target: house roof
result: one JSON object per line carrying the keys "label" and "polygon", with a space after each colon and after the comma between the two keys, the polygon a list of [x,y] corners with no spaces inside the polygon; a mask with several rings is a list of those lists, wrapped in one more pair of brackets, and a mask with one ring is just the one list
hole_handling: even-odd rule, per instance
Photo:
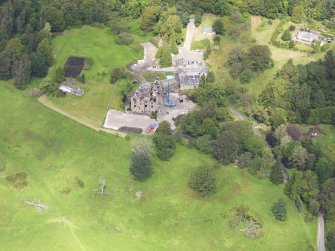
{"label": "house roof", "polygon": [[299,31],[297,35],[297,38],[301,40],[305,40],[310,41],[317,40],[319,39],[319,35],[315,33],[311,32],[301,31]]}

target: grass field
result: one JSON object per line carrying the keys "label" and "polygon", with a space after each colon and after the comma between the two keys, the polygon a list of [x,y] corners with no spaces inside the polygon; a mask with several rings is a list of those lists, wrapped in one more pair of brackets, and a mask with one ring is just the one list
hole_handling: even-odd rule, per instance
{"label": "grass field", "polygon": [[92,123],[97,126],[101,126],[103,120],[105,115],[110,96],[113,94],[109,107],[120,110],[122,109],[121,97],[121,93],[126,87],[127,82],[123,81],[118,84],[114,85],[109,84],[110,73],[113,68],[118,67],[124,67],[134,61],[143,57],[143,49],[140,45],[141,42],[148,41],[151,37],[151,33],[145,34],[139,31],[138,25],[137,21],[129,21],[131,32],[134,38],[134,42],[131,46],[119,45],[114,42],[115,37],[111,32],[109,28],[98,28],[86,26],[78,29],[67,30],[61,35],[53,39],[53,48],[55,60],[55,64],[50,70],[51,75],[56,67],[62,67],[69,56],[81,56],[93,59],[93,66],[88,70],[84,72],[86,79],[86,84],[79,85],[85,90],[85,94],[81,97],[77,97],[70,95],[64,98],[49,97],[49,101],[53,103],[58,108],[71,113],[80,119]]}
{"label": "grass field", "polygon": [[[188,188],[187,183],[192,172],[199,164],[214,163],[209,156],[203,155],[192,149],[178,145],[176,155],[168,162],[163,162],[153,157],[154,176],[144,183],[139,183],[133,180],[128,171],[131,139],[127,140],[91,130],[50,110],[31,98],[27,92],[19,92],[6,82],[0,82],[0,170],[0,250],[62,250],[66,251],[85,250],[231,250],[297,251],[315,250],[316,234],[316,222],[305,223],[302,216],[297,213],[293,203],[283,195],[282,186],[274,186],[269,181],[259,180],[246,171],[230,166],[220,168],[216,170],[218,184],[217,193],[206,199],[199,197]],[[242,203],[246,204],[251,210],[262,218],[264,225],[264,236],[256,240],[247,239],[230,228],[225,214]],[[288,205],[288,220],[284,222],[276,222],[269,214],[270,206],[280,197],[284,197]],[[27,186],[19,190],[8,183],[5,177],[24,171],[27,175]],[[22,202],[28,199],[37,199],[49,206],[48,211],[40,212]],[[97,186],[99,178],[106,178],[108,195],[104,197],[95,196],[94,190]],[[135,191],[143,191],[142,197],[139,201],[135,199]],[[78,179],[85,184],[79,187]]]}

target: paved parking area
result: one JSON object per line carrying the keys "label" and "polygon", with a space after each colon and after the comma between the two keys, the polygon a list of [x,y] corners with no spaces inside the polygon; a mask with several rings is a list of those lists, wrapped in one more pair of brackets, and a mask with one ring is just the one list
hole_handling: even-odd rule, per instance
{"label": "paved parking area", "polygon": [[157,121],[148,117],[148,116],[122,112],[110,109],[107,114],[103,127],[109,129],[118,130],[122,127],[127,127],[138,128],[142,129],[143,133],[147,129],[149,125],[153,123],[157,123]]}

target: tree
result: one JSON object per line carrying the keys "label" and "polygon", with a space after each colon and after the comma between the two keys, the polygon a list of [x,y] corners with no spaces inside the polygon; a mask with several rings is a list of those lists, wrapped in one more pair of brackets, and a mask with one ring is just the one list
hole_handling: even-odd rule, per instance
{"label": "tree", "polygon": [[238,166],[241,168],[247,168],[251,167],[252,163],[252,154],[248,152],[246,152],[244,153],[239,156],[238,156],[237,160],[238,162]]}
{"label": "tree", "polygon": [[168,160],[174,155],[176,147],[176,141],[173,135],[164,134],[160,133],[157,133],[154,137],[154,139],[153,140],[156,146],[157,150],[157,156],[162,160],[168,161],[166,160]]}
{"label": "tree", "polygon": [[56,68],[56,69],[53,75],[52,80],[53,82],[58,84],[64,81],[65,79],[63,69],[60,67]]}
{"label": "tree", "polygon": [[259,71],[262,72],[266,69],[270,68],[274,65],[272,65],[271,52],[270,48],[266,45],[254,45],[249,49],[248,56],[249,59],[252,67],[255,71]]}
{"label": "tree", "polygon": [[48,66],[50,66],[52,62],[53,59],[52,54],[52,49],[49,41],[48,38],[44,38],[39,44],[37,49],[37,53],[41,55],[42,55],[47,58],[47,62]]}
{"label": "tree", "polygon": [[117,67],[118,68],[113,68],[111,74],[110,83],[113,84],[117,83],[121,78],[122,80],[123,74],[123,73],[122,69]]}
{"label": "tree", "polygon": [[297,5],[293,8],[292,13],[292,17],[291,17],[293,22],[298,23],[300,23],[304,21],[306,17],[304,7],[301,5]]}
{"label": "tree", "polygon": [[334,217],[335,215],[335,178],[331,178],[331,179],[326,180],[324,184],[322,184],[321,188],[320,199],[321,205],[325,208],[326,212],[329,217]]}
{"label": "tree", "polygon": [[[264,148],[264,150],[262,154],[262,157],[257,156],[259,160],[254,163],[258,165],[253,167],[256,168],[257,172],[256,173],[257,177],[262,179],[264,178],[268,178],[271,172],[271,168],[273,164],[273,156],[272,151],[268,148]],[[257,160],[257,158],[255,159]]]}
{"label": "tree", "polygon": [[282,35],[281,38],[283,41],[291,41],[292,39],[291,32],[289,30],[285,30]]}
{"label": "tree", "polygon": [[43,54],[36,52],[38,53],[33,53],[31,56],[32,75],[38,77],[44,77],[47,75],[48,71],[48,63],[49,65],[48,58],[44,55]]}
{"label": "tree", "polygon": [[213,37],[213,41],[216,46],[220,45],[221,40],[221,36],[220,35],[216,35]]}
{"label": "tree", "polygon": [[216,188],[216,182],[213,170],[210,168],[206,166],[201,166],[193,174],[189,183],[190,187],[195,191],[200,193],[203,196],[207,196],[215,192]]}
{"label": "tree", "polygon": [[63,12],[55,7],[51,6],[46,6],[42,11],[44,20],[50,23],[50,24],[52,31],[57,32],[63,31],[65,27],[65,23],[64,16]]}
{"label": "tree", "polygon": [[308,153],[306,149],[301,146],[296,146],[293,150],[292,154],[289,158],[291,165],[296,168],[300,170],[305,170],[306,168],[306,162],[308,157]]}
{"label": "tree", "polygon": [[238,153],[239,148],[236,134],[232,131],[223,131],[217,138],[213,143],[213,154],[216,159],[221,163],[224,164],[228,164],[234,162],[236,157]]}
{"label": "tree", "polygon": [[150,6],[148,7],[147,7],[143,10],[142,19],[141,23],[140,28],[145,31],[149,31],[153,29],[154,26],[158,19],[158,8],[154,6]]}
{"label": "tree", "polygon": [[119,34],[118,35],[115,40],[116,43],[122,45],[130,45],[134,40],[133,36],[129,33],[125,32],[123,32]]}
{"label": "tree", "polygon": [[152,175],[152,165],[150,157],[150,148],[146,142],[142,141],[138,141],[133,144],[132,148],[132,152],[130,168],[130,172],[134,177],[137,180],[142,182],[144,181]]}
{"label": "tree", "polygon": [[284,109],[276,107],[277,108],[274,108],[269,119],[269,123],[270,122],[272,127],[274,128],[278,128],[281,125],[286,123],[287,119],[286,111]]}
{"label": "tree", "polygon": [[24,55],[14,62],[13,70],[14,84],[18,89],[25,89],[27,84],[30,80],[31,76],[31,63],[27,55]]}
{"label": "tree", "polygon": [[272,205],[271,210],[272,215],[274,216],[276,220],[283,221],[285,221],[287,217],[287,213],[286,204],[284,200],[285,199],[280,198],[279,200]]}
{"label": "tree", "polygon": [[195,143],[195,147],[200,151],[204,153],[209,154],[212,152],[212,148],[213,140],[211,135],[204,135],[197,138],[197,139]]}
{"label": "tree", "polygon": [[164,45],[158,49],[156,56],[159,60],[161,66],[164,67],[168,67],[172,65],[172,59],[170,47],[166,45]]}
{"label": "tree", "polygon": [[214,32],[219,35],[223,35],[225,31],[224,26],[224,25],[221,19],[216,19],[218,20],[215,20],[212,27]]}
{"label": "tree", "polygon": [[295,204],[298,212],[300,213],[302,211],[303,207],[303,203],[299,195],[298,194],[295,200]]}
{"label": "tree", "polygon": [[169,122],[164,120],[165,121],[160,122],[158,127],[157,129],[157,133],[168,134],[168,135],[172,133],[171,126]]}
{"label": "tree", "polygon": [[318,195],[319,191],[318,179],[315,173],[309,170],[304,172],[296,171],[294,172],[285,187],[284,193],[287,195],[293,200],[299,195],[303,201],[307,203]]}
{"label": "tree", "polygon": [[278,159],[275,164],[272,166],[269,178],[270,178],[270,181],[274,184],[282,184],[284,181],[284,177],[281,165],[281,163]]}
{"label": "tree", "polygon": [[262,138],[258,136],[254,135],[245,140],[246,150],[251,153],[255,156],[256,155],[261,156],[264,150],[264,143]]}

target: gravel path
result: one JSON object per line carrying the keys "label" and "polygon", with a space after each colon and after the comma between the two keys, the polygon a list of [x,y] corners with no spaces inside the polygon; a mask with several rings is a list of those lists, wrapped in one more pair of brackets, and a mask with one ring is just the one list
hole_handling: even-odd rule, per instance
{"label": "gravel path", "polygon": [[324,223],[324,218],[323,214],[320,214],[318,218],[318,230],[317,243],[317,247],[318,251],[326,251],[325,247],[325,243],[324,228],[325,228]]}

